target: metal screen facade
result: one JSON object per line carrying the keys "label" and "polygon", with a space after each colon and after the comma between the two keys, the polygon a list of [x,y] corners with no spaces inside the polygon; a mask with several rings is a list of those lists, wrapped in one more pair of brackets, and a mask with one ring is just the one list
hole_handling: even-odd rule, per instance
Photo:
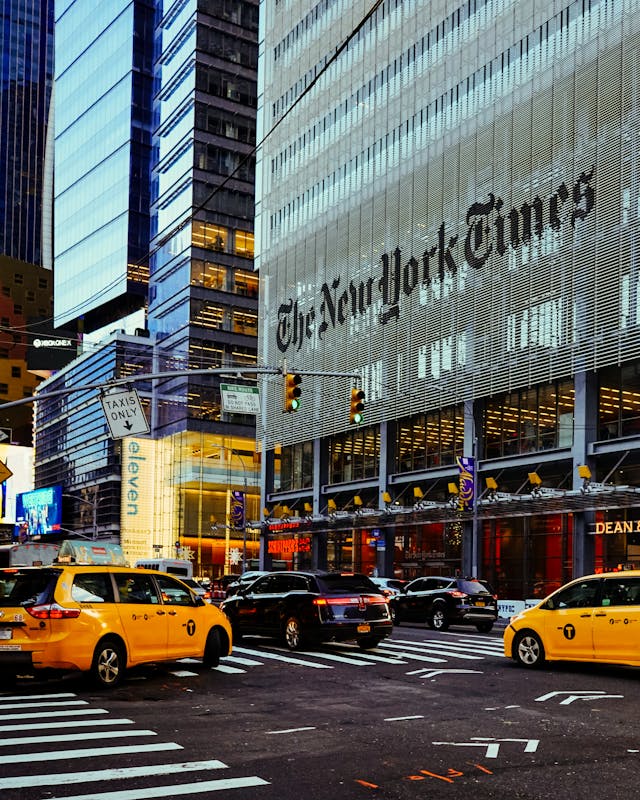
{"label": "metal screen facade", "polygon": [[[640,343],[640,278],[637,236],[640,208],[639,175],[640,3],[636,0],[521,3],[509,0],[384,1],[335,58],[331,57],[376,4],[349,0],[261,3],[262,47],[258,142],[256,245],[263,289],[260,313],[263,363],[305,372],[358,371],[367,396],[366,423],[376,423],[569,376],[636,357]],[[301,412],[282,415],[281,382],[275,379],[265,385],[266,447],[329,436],[347,429],[351,380],[304,375]]]}

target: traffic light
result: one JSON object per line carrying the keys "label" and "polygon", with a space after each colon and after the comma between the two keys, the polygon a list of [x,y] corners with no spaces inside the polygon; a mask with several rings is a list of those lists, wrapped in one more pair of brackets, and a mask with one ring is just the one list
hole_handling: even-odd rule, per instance
{"label": "traffic light", "polygon": [[365,401],[365,392],[361,389],[353,388],[351,389],[350,410],[350,415],[349,420],[351,424],[360,424],[363,420],[363,413],[365,406],[364,399]]}
{"label": "traffic light", "polygon": [[299,374],[291,373],[284,373],[283,400],[283,408],[284,412],[290,412],[297,411],[300,407],[300,398],[302,391],[300,386],[302,379]]}

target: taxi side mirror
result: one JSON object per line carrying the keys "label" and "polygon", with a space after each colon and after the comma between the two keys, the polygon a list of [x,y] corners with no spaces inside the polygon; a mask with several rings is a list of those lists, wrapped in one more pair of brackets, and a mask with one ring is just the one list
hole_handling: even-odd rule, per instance
{"label": "taxi side mirror", "polygon": [[197,595],[193,597],[195,601],[195,606],[202,606],[206,605],[205,601],[201,596]]}

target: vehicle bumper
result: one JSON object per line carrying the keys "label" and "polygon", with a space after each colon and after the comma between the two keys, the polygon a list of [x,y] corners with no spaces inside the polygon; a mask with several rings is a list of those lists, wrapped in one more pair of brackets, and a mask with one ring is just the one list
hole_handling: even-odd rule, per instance
{"label": "vehicle bumper", "polygon": [[471,608],[471,607],[461,611],[459,618],[463,622],[472,624],[486,622],[495,622],[498,616],[497,611],[491,609]]}
{"label": "vehicle bumper", "polygon": [[317,634],[319,639],[325,641],[335,640],[338,641],[343,641],[368,637],[376,637],[385,638],[391,635],[393,631],[393,624],[391,620],[377,621],[363,621],[357,622],[328,622],[318,627]]}

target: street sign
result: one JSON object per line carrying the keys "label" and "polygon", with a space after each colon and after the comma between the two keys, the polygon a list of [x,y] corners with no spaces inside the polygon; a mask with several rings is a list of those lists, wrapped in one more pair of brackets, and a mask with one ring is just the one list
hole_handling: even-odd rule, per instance
{"label": "street sign", "polygon": [[102,396],[101,401],[106,419],[109,426],[112,438],[117,439],[129,436],[149,433],[149,426],[143,410],[136,390],[113,392]]}
{"label": "street sign", "polygon": [[5,463],[0,462],[0,483],[2,483],[9,479],[13,474],[11,470],[7,467]]}
{"label": "street sign", "polygon": [[239,385],[220,384],[222,407],[223,412],[249,414],[258,414],[260,411],[260,396],[258,387]]}

